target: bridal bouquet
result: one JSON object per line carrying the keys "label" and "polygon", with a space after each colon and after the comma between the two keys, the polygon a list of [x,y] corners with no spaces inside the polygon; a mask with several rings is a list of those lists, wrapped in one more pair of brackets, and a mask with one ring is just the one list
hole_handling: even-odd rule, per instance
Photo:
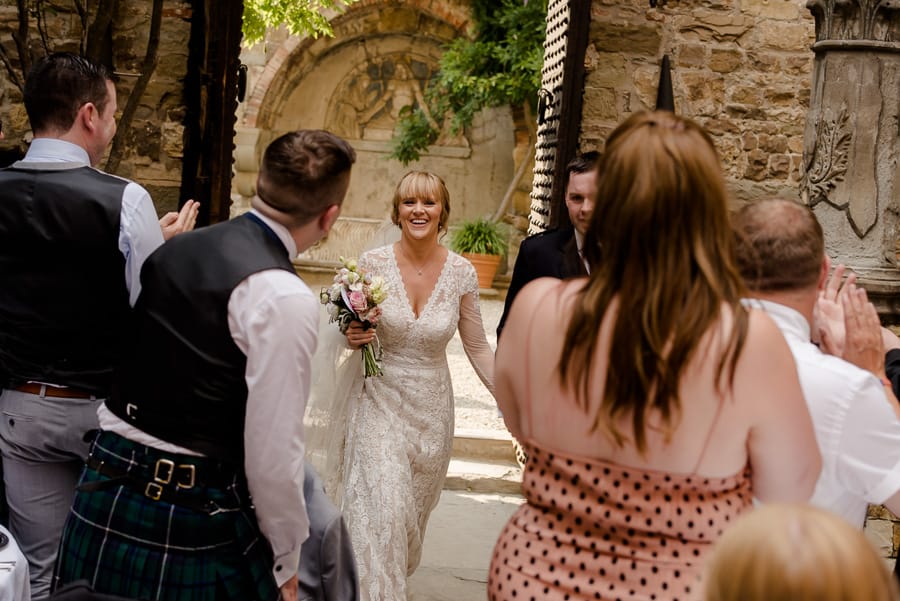
{"label": "bridal bouquet", "polygon": [[[320,302],[326,306],[330,323],[337,323],[340,331],[343,335],[353,320],[361,321],[365,330],[377,325],[382,312],[379,306],[389,295],[384,280],[381,276],[369,274],[360,270],[356,260],[340,257],[342,266],[335,275],[331,286],[321,289]],[[383,375],[380,363],[382,352],[377,336],[374,342],[365,345],[361,348],[366,377]]]}

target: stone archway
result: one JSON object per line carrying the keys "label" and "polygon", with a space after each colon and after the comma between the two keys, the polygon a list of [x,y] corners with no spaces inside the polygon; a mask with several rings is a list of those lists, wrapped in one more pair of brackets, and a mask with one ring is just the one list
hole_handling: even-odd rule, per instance
{"label": "stone archway", "polygon": [[251,69],[251,91],[238,119],[235,155],[234,213],[244,211],[254,190],[259,157],[267,144],[281,133],[298,128],[325,128],[344,136],[357,150],[358,158],[341,218],[330,241],[310,251],[306,258],[316,263],[333,263],[340,254],[356,255],[387,218],[394,186],[403,173],[413,168],[433,170],[444,178],[451,193],[452,221],[494,213],[514,172],[513,152],[515,144],[513,119],[509,108],[486,111],[465,135],[451,136],[447,130],[418,162],[407,166],[389,158],[390,140],[400,111],[407,105],[421,103],[425,86],[435,72],[445,44],[466,32],[467,16],[455,3],[414,1],[356,5],[332,21],[335,38],[270,40],[268,55]]}

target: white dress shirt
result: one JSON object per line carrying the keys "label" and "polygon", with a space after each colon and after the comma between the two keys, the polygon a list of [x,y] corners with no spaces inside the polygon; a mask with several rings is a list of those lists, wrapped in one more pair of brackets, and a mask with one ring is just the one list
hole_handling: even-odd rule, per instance
{"label": "white dress shirt", "polygon": [[881,504],[900,490],[900,420],[891,407],[878,378],[848,362],[823,352],[810,341],[810,325],[798,311],[773,302],[754,300],[771,316],[785,336],[797,365],[801,385],[812,419],[823,462],[822,470],[810,503],[840,515],[855,527],[863,528],[868,503]]}
{"label": "white dress shirt", "polygon": [[[145,189],[136,183],[129,181],[123,192],[118,246],[125,259],[125,279],[129,292],[130,304],[134,305],[140,292],[140,270],[145,259],[164,242],[162,232],[153,203],[149,194]],[[87,153],[82,147],[66,141],[54,138],[34,138],[25,156],[20,162],[25,163],[70,163],[72,169],[90,165],[90,159]]]}
{"label": "white dress shirt", "polygon": [[[272,547],[274,558],[273,574],[279,587],[298,571],[301,544],[308,536],[309,523],[303,494],[305,442],[303,428],[303,417],[311,382],[311,362],[317,343],[319,311],[319,299],[299,277],[282,269],[271,269],[252,274],[235,287],[228,301],[228,322],[232,339],[247,358],[245,375],[248,391],[244,432],[245,472],[260,529]],[[198,455],[195,451],[161,440],[142,431],[117,417],[102,404],[98,411],[100,427],[142,444],[170,452]],[[254,210],[255,214],[273,230],[293,258],[297,254],[296,245],[286,228]]]}

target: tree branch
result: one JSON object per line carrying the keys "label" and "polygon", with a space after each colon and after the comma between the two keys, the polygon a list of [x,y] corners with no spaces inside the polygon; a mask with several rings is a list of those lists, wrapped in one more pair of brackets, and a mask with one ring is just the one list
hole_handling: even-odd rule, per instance
{"label": "tree branch", "polygon": [[12,83],[18,88],[20,92],[24,92],[22,80],[18,76],[12,64],[11,60],[5,47],[0,44],[0,60],[4,65]]}
{"label": "tree branch", "polygon": [[51,50],[50,43],[47,35],[46,26],[43,9],[43,0],[36,0],[35,11],[37,27],[40,36],[41,44],[45,54],[50,54]]}
{"label": "tree branch", "polygon": [[[102,53],[104,37],[106,33],[109,29],[118,4],[118,0],[100,0],[98,5],[96,17],[88,29],[86,37],[86,47],[83,52],[87,58],[95,62],[102,62]],[[156,2],[154,2],[154,11],[156,11]]]}
{"label": "tree branch", "polygon": [[497,209],[492,217],[493,221],[497,222],[504,216],[519,183],[522,179],[528,166],[530,166],[532,157],[534,156],[535,150],[536,135],[532,135],[532,130],[536,131],[536,127],[532,122],[531,110],[527,100],[523,103],[524,119],[529,132],[528,137],[528,150],[518,166],[512,180],[509,185]]}
{"label": "tree branch", "polygon": [[28,46],[28,40],[29,22],[27,0],[17,0],[18,16],[18,31],[12,34],[19,56],[20,67],[23,77],[27,74],[31,66],[31,58]]}
{"label": "tree branch", "polygon": [[163,0],[153,0],[153,5],[147,47],[141,68],[141,72],[130,94],[120,120],[120,126],[115,137],[105,169],[108,173],[115,173],[120,163],[128,134],[131,128],[131,122],[149,81],[153,74],[158,62],[158,51],[162,16]]}
{"label": "tree branch", "polygon": [[88,11],[87,0],[73,0],[73,4],[81,22],[82,32],[79,46],[82,54],[86,54],[86,50],[88,35],[88,22],[89,16]]}

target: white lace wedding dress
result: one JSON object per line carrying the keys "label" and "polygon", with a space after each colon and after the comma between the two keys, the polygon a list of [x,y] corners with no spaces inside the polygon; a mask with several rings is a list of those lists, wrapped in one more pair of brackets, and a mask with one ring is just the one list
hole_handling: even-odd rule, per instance
{"label": "white lace wedding dress", "polygon": [[478,286],[475,271],[468,261],[453,253],[449,253],[431,296],[418,317],[413,313],[396,261],[392,245],[376,248],[359,258],[361,269],[384,276],[390,293],[382,305],[383,315],[377,333],[383,348],[383,376],[362,380],[359,369],[353,369],[357,384],[349,387],[346,413],[344,445],[335,445],[335,436],[331,435],[328,462],[339,469],[339,474],[330,474],[331,492],[341,496],[340,505],[349,529],[358,566],[363,601],[406,601],[408,576],[418,567],[428,516],[438,501],[450,458],[454,428],[453,394],[445,348],[458,327],[466,353],[485,385],[492,389],[494,355],[486,341],[478,305]]}

